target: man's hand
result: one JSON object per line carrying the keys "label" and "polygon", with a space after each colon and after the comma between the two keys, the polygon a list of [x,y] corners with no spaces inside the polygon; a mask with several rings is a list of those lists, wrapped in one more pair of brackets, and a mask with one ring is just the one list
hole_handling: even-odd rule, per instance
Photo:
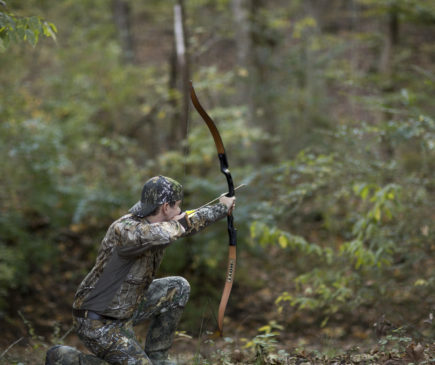
{"label": "man's hand", "polygon": [[181,220],[185,215],[186,217],[186,212],[184,212],[180,213],[180,214],[173,217],[173,219],[178,221]]}
{"label": "man's hand", "polygon": [[227,206],[228,210],[228,214],[230,215],[235,207],[235,202],[236,198],[235,196],[231,197],[228,197],[224,195],[219,198],[219,202]]}

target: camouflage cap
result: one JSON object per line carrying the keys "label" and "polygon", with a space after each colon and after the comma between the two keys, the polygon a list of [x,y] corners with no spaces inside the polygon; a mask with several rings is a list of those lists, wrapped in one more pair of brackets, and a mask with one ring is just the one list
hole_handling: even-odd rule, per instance
{"label": "camouflage cap", "polygon": [[157,176],[148,180],[144,185],[142,190],[141,199],[134,206],[130,208],[129,212],[139,217],[145,217],[154,211],[158,207],[163,204],[182,200],[183,196],[183,190],[182,185],[173,179],[163,176]]}

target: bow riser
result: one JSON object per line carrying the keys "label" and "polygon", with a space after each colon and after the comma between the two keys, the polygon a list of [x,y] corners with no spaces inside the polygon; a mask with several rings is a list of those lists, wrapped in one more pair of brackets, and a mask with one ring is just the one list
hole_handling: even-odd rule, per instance
{"label": "bow riser", "polygon": [[232,179],[229,168],[226,154],[223,154],[219,153],[218,156],[220,163],[220,170],[225,176],[226,177],[229,190],[228,194],[226,194],[227,197],[231,197],[235,195],[234,189],[234,185]]}
{"label": "bow riser", "polygon": [[[227,197],[231,197],[235,195],[234,185],[233,182],[228,165],[226,154],[219,154],[218,155],[220,163],[221,171],[225,176],[227,180],[229,191],[226,195]],[[233,216],[231,214],[227,216],[227,222],[229,238],[229,246],[236,246],[237,242],[237,232],[234,226],[233,220]]]}

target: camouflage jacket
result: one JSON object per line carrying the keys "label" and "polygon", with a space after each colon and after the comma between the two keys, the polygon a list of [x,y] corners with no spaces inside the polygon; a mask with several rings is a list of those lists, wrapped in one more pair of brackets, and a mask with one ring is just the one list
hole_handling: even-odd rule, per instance
{"label": "camouflage jacket", "polygon": [[161,262],[165,248],[178,238],[193,234],[203,229],[210,224],[226,216],[228,207],[219,203],[212,206],[208,206],[200,209],[187,219],[155,223],[151,224],[144,218],[139,218],[131,214],[121,217],[110,226],[101,244],[95,265],[81,283],[76,293],[73,308],[91,310],[100,314],[120,319],[130,318],[143,297],[146,290],[154,279]]}

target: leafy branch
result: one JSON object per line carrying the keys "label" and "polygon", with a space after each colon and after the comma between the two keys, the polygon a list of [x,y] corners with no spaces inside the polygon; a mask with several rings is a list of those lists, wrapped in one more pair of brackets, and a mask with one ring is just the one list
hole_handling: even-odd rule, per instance
{"label": "leafy branch", "polygon": [[[11,43],[29,42],[34,48],[39,40],[40,36],[44,36],[56,40],[57,29],[54,23],[46,21],[42,17],[36,16],[24,17],[16,15],[9,11],[0,11],[0,52],[4,52],[9,47]],[[1,5],[5,5],[3,1]]]}

